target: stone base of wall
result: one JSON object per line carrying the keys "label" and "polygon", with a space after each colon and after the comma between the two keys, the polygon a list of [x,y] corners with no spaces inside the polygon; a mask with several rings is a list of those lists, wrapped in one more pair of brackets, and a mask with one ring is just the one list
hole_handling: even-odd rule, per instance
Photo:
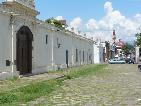
{"label": "stone base of wall", "polygon": [[[64,69],[68,68],[67,67],[67,65],[65,64],[54,64],[54,66],[50,65],[46,66],[42,66],[38,67],[36,66],[32,71],[32,75],[34,75],[46,73],[49,71],[54,71]],[[14,77],[12,76],[17,76],[18,77],[19,76],[19,72],[18,71],[14,71],[12,74],[11,67],[3,67],[5,68],[0,67],[0,80],[8,79]],[[73,65],[71,64],[69,64],[69,67],[76,67],[81,65],[79,64]],[[14,70],[16,70],[16,67],[14,67]],[[81,64],[82,65],[87,65],[85,64]]]}
{"label": "stone base of wall", "polygon": [[46,67],[47,66],[40,66],[42,67],[37,67],[32,70],[32,74],[38,74],[47,73],[48,71]]}
{"label": "stone base of wall", "polygon": [[67,68],[67,65],[61,64],[55,64],[54,66],[50,65],[46,66],[43,66],[37,67],[32,70],[32,74],[38,74],[47,73],[49,71],[54,71]]}
{"label": "stone base of wall", "polygon": [[12,72],[14,73],[10,72],[1,72],[0,75],[0,80],[11,79],[9,78],[18,77],[19,76],[19,72],[17,71]]}

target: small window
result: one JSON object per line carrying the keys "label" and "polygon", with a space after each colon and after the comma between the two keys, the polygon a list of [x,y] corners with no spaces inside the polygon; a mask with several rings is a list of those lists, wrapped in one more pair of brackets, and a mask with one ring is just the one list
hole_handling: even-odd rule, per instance
{"label": "small window", "polygon": [[6,66],[10,66],[10,61],[8,60],[6,60]]}
{"label": "small window", "polygon": [[57,38],[57,46],[59,43],[59,38]]}
{"label": "small window", "polygon": [[85,54],[83,50],[83,63],[85,60]]}
{"label": "small window", "polygon": [[80,62],[81,64],[81,49],[79,52],[79,56]]}
{"label": "small window", "polygon": [[78,62],[78,49],[76,49],[76,62]]}
{"label": "small window", "polygon": [[48,44],[48,35],[46,35],[46,44]]}
{"label": "small window", "polygon": [[14,65],[17,65],[17,61],[15,59],[14,61]]}
{"label": "small window", "polygon": [[89,61],[88,57],[89,59],[88,54],[88,52],[87,55],[87,62]]}

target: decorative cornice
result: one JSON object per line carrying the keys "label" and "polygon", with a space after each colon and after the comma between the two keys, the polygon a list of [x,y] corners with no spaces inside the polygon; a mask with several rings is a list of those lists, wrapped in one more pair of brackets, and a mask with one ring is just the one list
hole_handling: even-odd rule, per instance
{"label": "decorative cornice", "polygon": [[5,3],[11,3],[15,2],[23,5],[24,6],[25,6],[34,10],[35,10],[35,5],[34,0],[5,0]]}
{"label": "decorative cornice", "polygon": [[16,1],[11,2],[9,1],[5,2],[3,2],[3,6],[4,4],[7,8],[11,9],[12,12],[17,12],[15,13],[19,12],[22,13],[27,12],[24,14],[29,14],[34,17],[35,17],[40,14],[39,12],[34,9],[20,3]]}

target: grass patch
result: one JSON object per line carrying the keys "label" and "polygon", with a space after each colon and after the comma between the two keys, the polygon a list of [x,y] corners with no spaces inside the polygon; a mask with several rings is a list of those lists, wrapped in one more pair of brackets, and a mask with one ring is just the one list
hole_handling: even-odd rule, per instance
{"label": "grass patch", "polygon": [[101,74],[103,73],[103,70],[102,69],[108,65],[103,64],[101,65],[93,65],[83,66],[80,68],[73,68],[67,71],[63,71],[64,76],[68,78],[67,79],[77,78],[82,76],[83,77],[90,75]]}
{"label": "grass patch", "polygon": [[20,79],[18,78],[20,77],[15,76],[12,78],[6,79],[9,81],[14,82]]}
{"label": "grass patch", "polygon": [[[44,96],[48,96],[51,92],[55,90],[62,85],[64,80],[68,80],[74,78],[81,77],[79,76],[84,76],[93,75],[97,73],[102,73],[101,69],[105,67],[107,65],[91,65],[87,66],[83,66],[80,68],[73,68],[66,71],[60,71],[58,72],[64,74],[64,77],[57,79],[55,79],[43,81],[31,83],[30,85],[20,87],[10,91],[5,92],[1,92],[0,95],[0,105],[2,106],[6,105],[6,106],[10,105],[11,106],[12,104],[17,105],[25,103],[31,101],[35,100],[40,97]],[[13,82],[18,79],[12,79]]]}
{"label": "grass patch", "polygon": [[34,100],[37,98],[41,97],[42,96],[47,95],[53,91],[58,87],[61,86],[61,82],[62,82],[61,80],[57,80],[53,79],[55,80],[50,80],[34,83],[27,86],[21,87],[20,88],[9,91],[8,92],[0,93],[0,105],[4,105],[5,103],[5,105],[10,104],[15,102],[24,103]]}

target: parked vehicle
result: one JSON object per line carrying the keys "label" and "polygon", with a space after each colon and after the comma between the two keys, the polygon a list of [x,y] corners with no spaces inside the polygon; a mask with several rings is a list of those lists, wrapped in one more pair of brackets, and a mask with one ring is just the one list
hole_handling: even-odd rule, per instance
{"label": "parked vehicle", "polygon": [[121,59],[120,60],[118,59],[112,59],[107,62],[110,64],[125,64],[126,63],[125,60]]}
{"label": "parked vehicle", "polygon": [[141,73],[141,64],[138,65],[138,69]]}
{"label": "parked vehicle", "polygon": [[128,58],[124,61],[126,61],[126,63],[130,64],[134,64],[135,63],[133,59],[129,58]]}

